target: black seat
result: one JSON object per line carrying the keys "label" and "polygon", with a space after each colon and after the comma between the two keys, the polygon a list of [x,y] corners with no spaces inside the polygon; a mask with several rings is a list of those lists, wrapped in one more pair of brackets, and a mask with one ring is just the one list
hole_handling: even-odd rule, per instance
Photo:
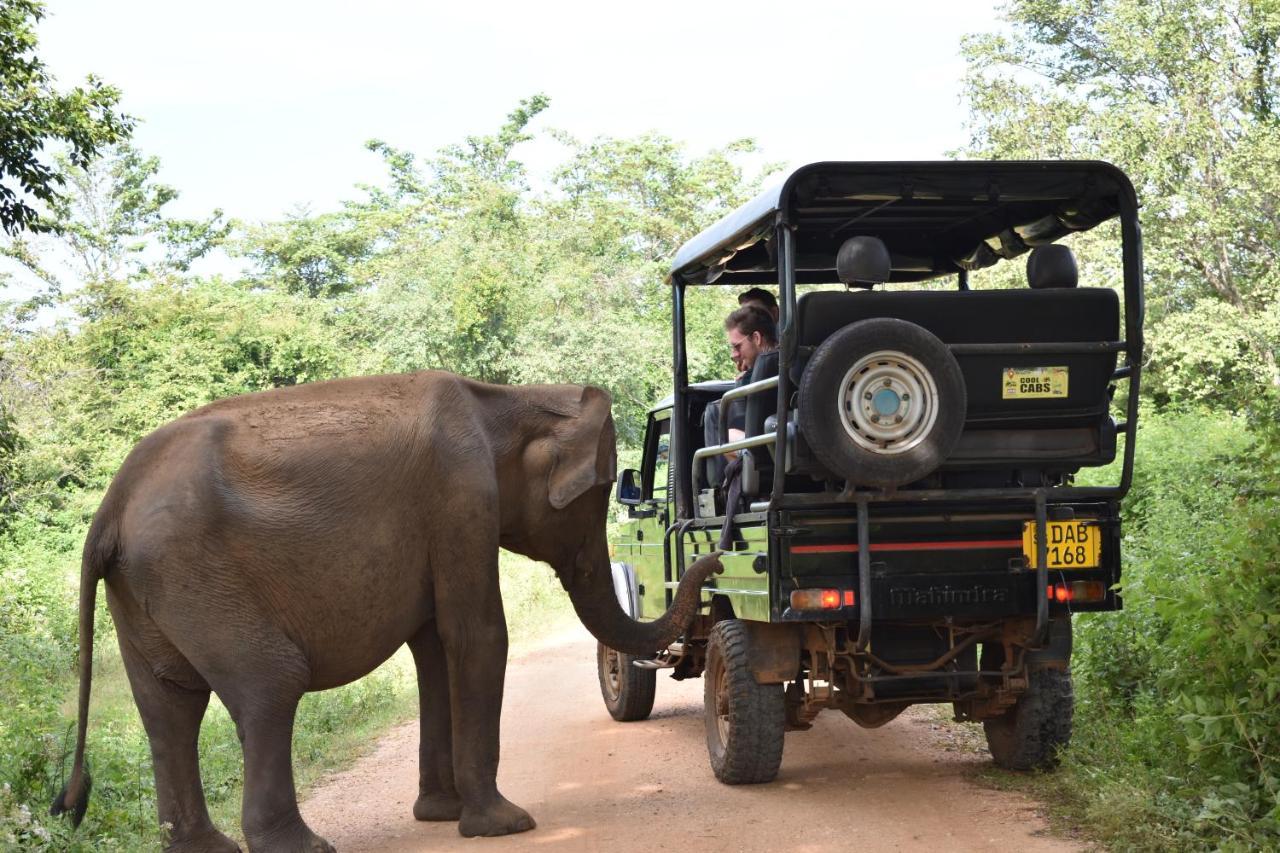
{"label": "black seat", "polygon": [[[968,391],[965,434],[952,462],[968,467],[987,463],[1000,464],[1015,457],[1053,459],[1060,463],[1103,464],[1114,456],[1114,430],[1108,437],[1109,387],[1116,364],[1116,352],[1098,352],[1046,355],[956,354]],[[1042,289],[958,292],[812,292],[799,299],[796,322],[799,350],[791,379],[798,384],[809,354],[834,332],[858,320],[881,317],[902,319],[924,327],[947,344],[1090,342],[1115,342],[1119,335],[1119,299],[1113,290],[1102,288],[1077,288],[1066,285],[1062,253],[1052,253],[1036,281],[1058,280],[1058,286],[1040,285]],[[1063,366],[1069,368],[1066,398],[1004,399],[1002,380],[1009,368]],[[1018,439],[1016,434],[1028,430],[1044,431],[1036,440]],[[995,433],[970,437],[969,432],[992,429],[1006,435],[1008,442]]]}
{"label": "black seat", "polygon": [[[743,450],[744,462],[742,473],[742,494],[750,496],[757,495],[771,483],[774,455],[773,448],[758,447]],[[772,431],[766,424],[777,413],[777,392],[775,388],[768,391],[751,395],[745,399],[744,432],[746,436],[758,436]],[[779,353],[775,351],[759,355],[753,367],[750,382],[758,382],[778,375]]]}
{"label": "black seat", "polygon": [[[948,344],[991,343],[1108,342],[1117,340],[1119,329],[1119,303],[1115,292],[1107,288],[958,292],[816,292],[805,295],[798,303],[797,336],[802,350],[793,379],[798,383],[806,348],[815,348],[834,332],[855,321],[877,317],[892,317],[919,324]],[[967,426],[1066,426],[1091,424],[1108,409],[1107,389],[1117,360],[1114,352],[1063,355],[961,355],[957,357],[968,388]],[[1069,368],[1068,397],[1060,399],[1005,400],[1002,396],[1001,376],[1009,368],[1065,365]]]}
{"label": "black seat", "polygon": [[[777,389],[766,392],[754,394],[746,398],[745,407],[745,435],[750,436],[760,435],[765,431],[764,424],[765,420],[777,412]],[[779,353],[775,351],[762,354],[756,359],[750,380],[752,383],[778,376]]]}

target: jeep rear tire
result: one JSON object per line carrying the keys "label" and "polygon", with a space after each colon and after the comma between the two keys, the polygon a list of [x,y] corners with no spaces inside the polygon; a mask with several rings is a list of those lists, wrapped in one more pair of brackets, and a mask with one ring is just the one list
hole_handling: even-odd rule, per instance
{"label": "jeep rear tire", "polygon": [[770,782],[776,777],[782,758],[786,720],[783,686],[779,684],[758,684],[748,665],[750,635],[742,620],[730,619],[716,623],[709,636],[704,677],[705,724],[710,763],[717,779],[726,784],[750,784]]}
{"label": "jeep rear tire", "polygon": [[606,708],[614,719],[621,722],[637,721],[647,719],[652,710],[656,693],[656,670],[639,668],[633,665],[634,657],[620,653],[598,642],[597,657],[599,683]]}
{"label": "jeep rear tire", "polygon": [[1072,731],[1073,709],[1073,690],[1070,672],[1058,669],[1042,669],[1028,674],[1028,688],[1014,706],[1001,715],[983,721],[989,749],[995,763],[1002,768],[1020,771],[1051,768],[1057,764],[1059,750],[1069,743]]}
{"label": "jeep rear tire", "polygon": [[947,346],[932,333],[915,324],[892,318],[874,318],[848,324],[821,344],[810,359],[799,384],[798,421],[800,431],[815,456],[830,471],[853,484],[889,488],[917,481],[936,470],[954,449],[964,425],[967,405],[965,382],[958,364]]}

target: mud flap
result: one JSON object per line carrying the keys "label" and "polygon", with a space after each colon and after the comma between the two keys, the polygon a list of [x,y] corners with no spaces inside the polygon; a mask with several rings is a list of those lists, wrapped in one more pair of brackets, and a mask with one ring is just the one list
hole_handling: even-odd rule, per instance
{"label": "mud flap", "polygon": [[749,640],[748,653],[748,665],[757,683],[763,685],[794,681],[798,675],[801,659],[802,631],[800,625],[744,621]]}
{"label": "mud flap", "polygon": [[1028,650],[1026,654],[1027,667],[1029,672],[1048,669],[1052,669],[1064,671],[1068,670],[1073,646],[1071,617],[1070,613],[1050,619],[1047,642],[1042,648]]}

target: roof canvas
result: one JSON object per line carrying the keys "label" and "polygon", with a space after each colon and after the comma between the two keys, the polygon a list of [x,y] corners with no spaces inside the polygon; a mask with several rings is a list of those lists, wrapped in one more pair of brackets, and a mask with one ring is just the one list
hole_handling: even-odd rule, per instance
{"label": "roof canvas", "polygon": [[807,165],[790,172],[783,181],[734,210],[684,244],[676,254],[669,276],[690,284],[741,284],[777,282],[776,251],[771,244],[776,224],[782,222],[796,227],[796,280],[801,283],[836,282],[835,257],[841,243],[854,235],[870,235],[884,240],[894,261],[890,281],[913,281],[987,267],[1074,232],[1087,230],[1117,215],[1125,205],[1137,206],[1133,187],[1117,168],[1101,161],[938,161],[934,162],[826,162]]}

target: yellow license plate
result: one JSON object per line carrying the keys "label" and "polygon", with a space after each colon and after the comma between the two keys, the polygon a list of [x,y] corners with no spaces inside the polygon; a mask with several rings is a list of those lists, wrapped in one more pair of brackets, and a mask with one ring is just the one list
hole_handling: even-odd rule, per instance
{"label": "yellow license plate", "polygon": [[1006,368],[1003,373],[1002,399],[1064,398],[1068,396],[1068,387],[1069,371],[1067,366],[1051,366],[1053,367]]}
{"label": "yellow license plate", "polygon": [[[1100,566],[1100,550],[1101,536],[1099,527],[1094,521],[1071,520],[1071,521],[1047,521],[1047,569],[1069,569],[1096,568]],[[1029,567],[1037,569],[1036,526],[1033,521],[1023,523],[1023,552]]]}

